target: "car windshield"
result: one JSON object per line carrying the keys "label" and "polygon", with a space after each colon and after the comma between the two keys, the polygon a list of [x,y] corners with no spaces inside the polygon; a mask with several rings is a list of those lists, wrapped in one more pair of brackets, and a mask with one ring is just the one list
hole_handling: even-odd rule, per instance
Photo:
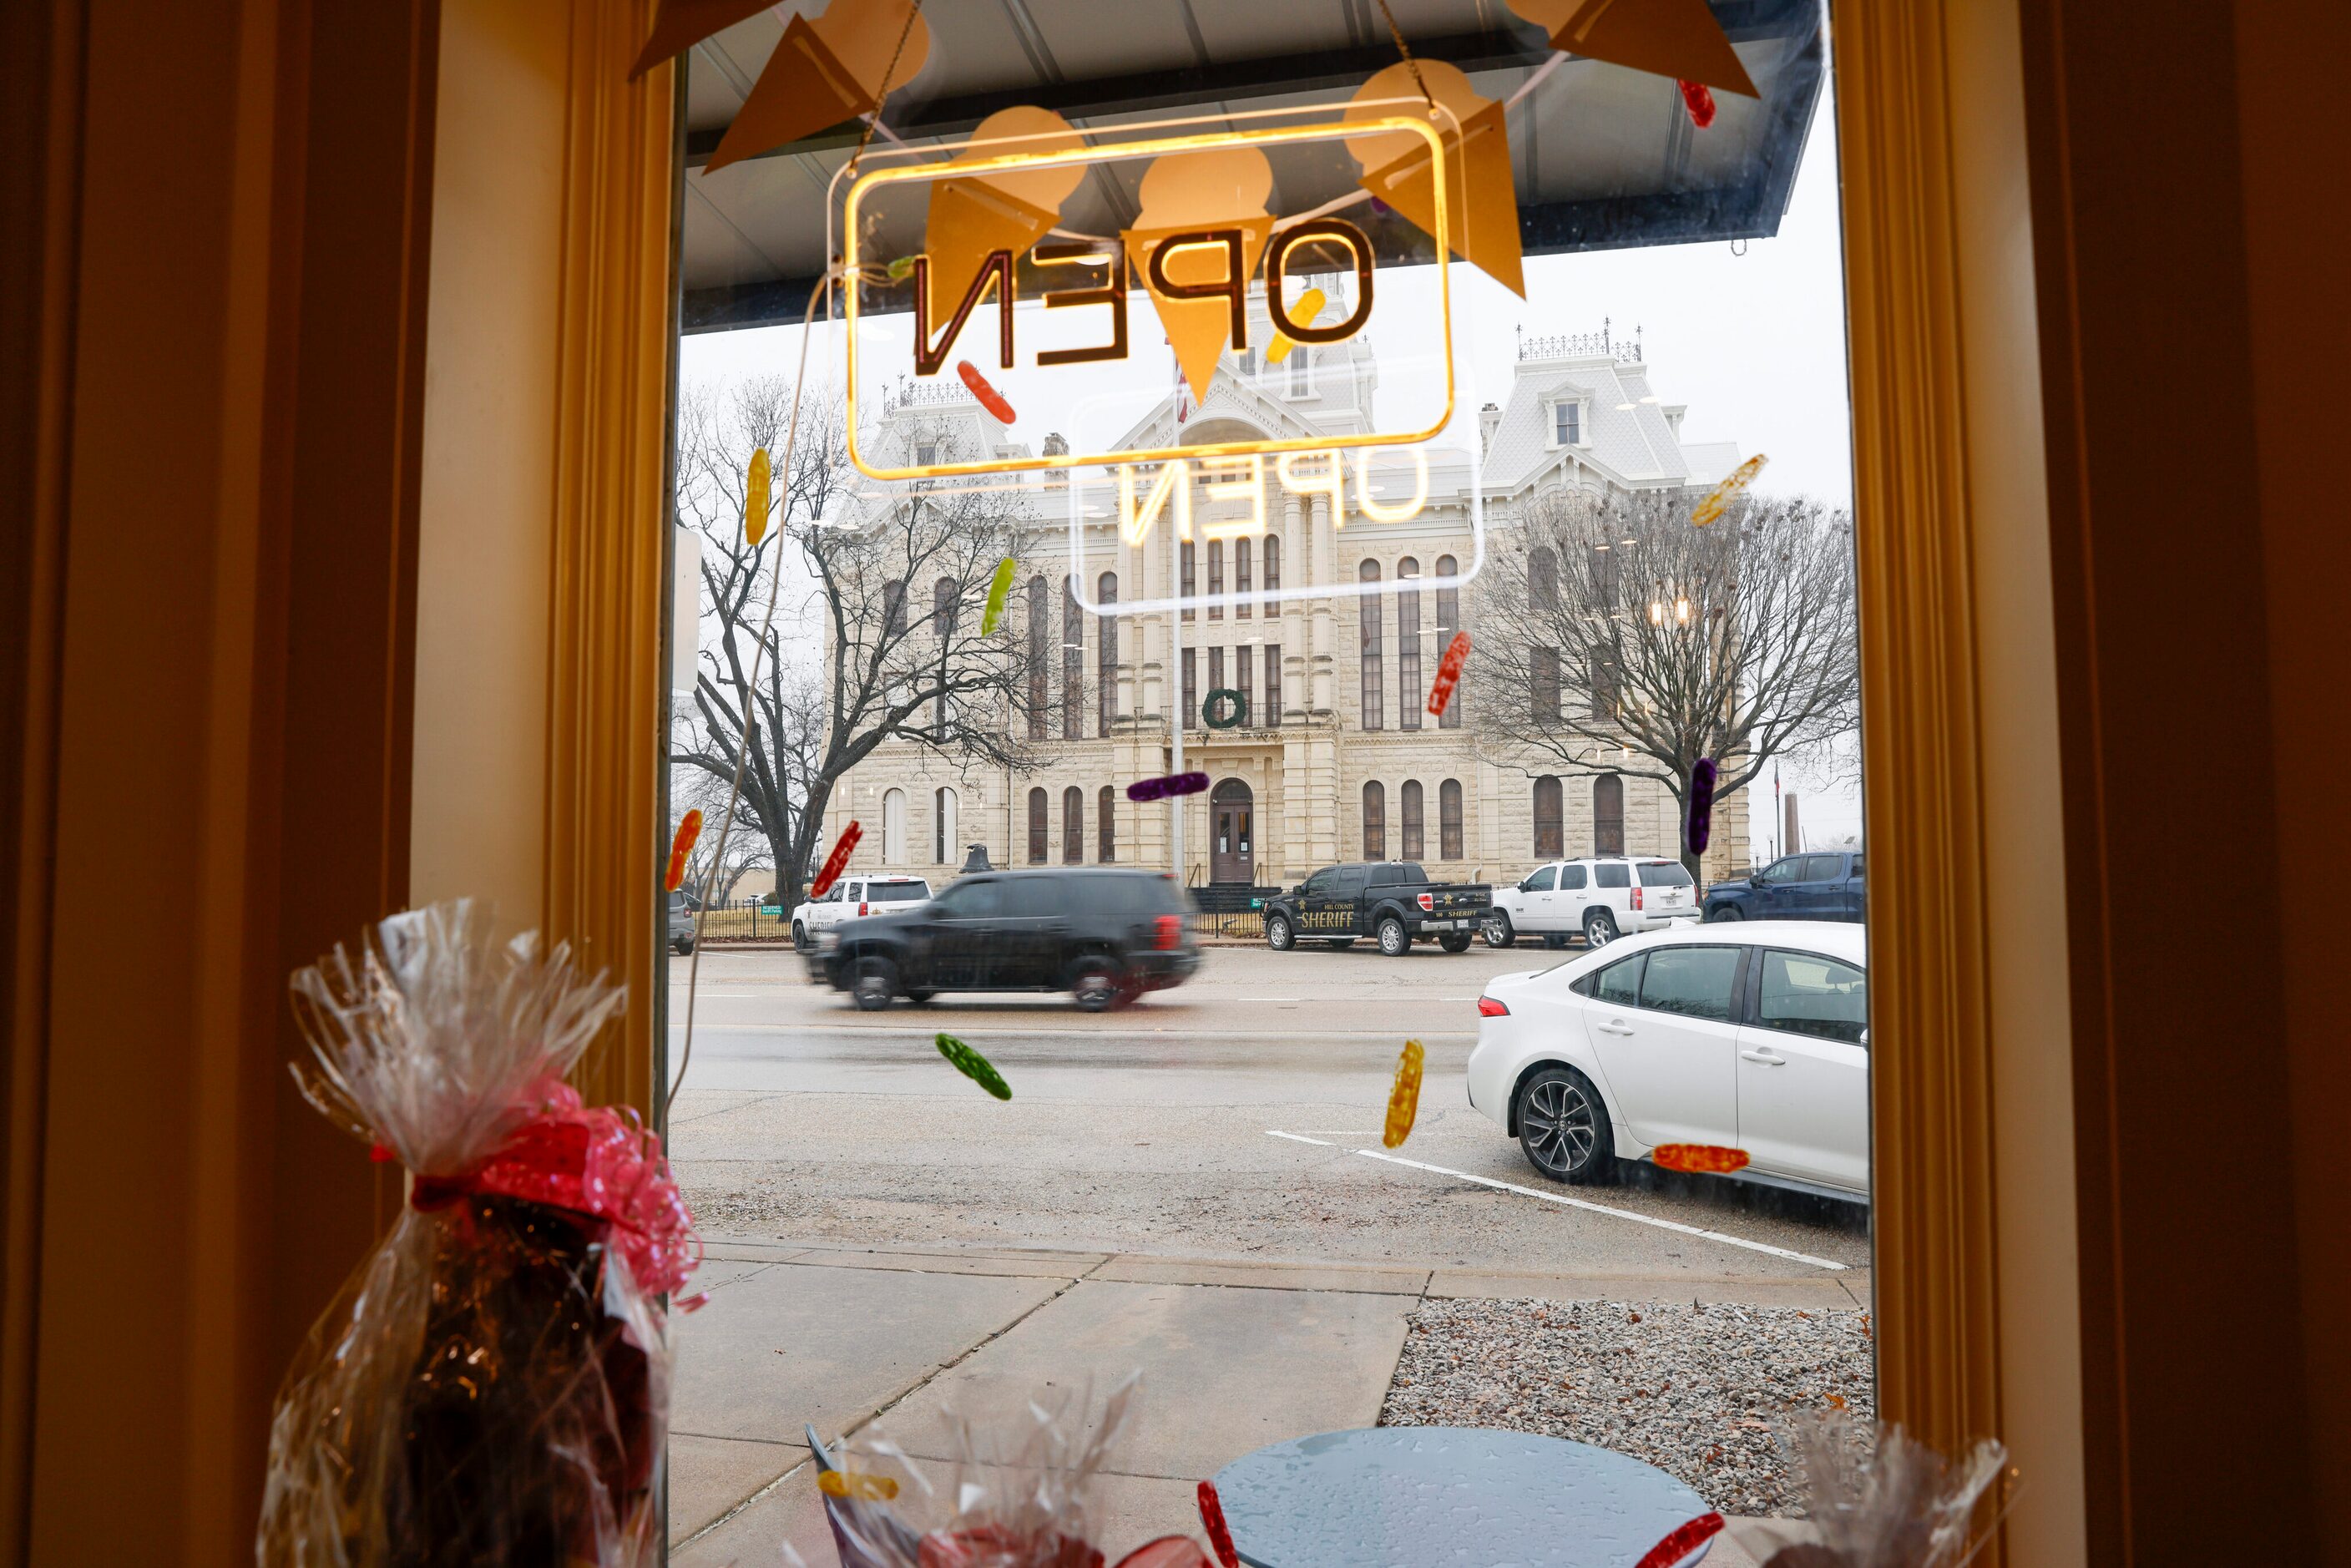
{"label": "car windshield", "polygon": [[1693,885],[1693,880],[1687,869],[1678,862],[1659,861],[1641,863],[1637,869],[1639,881],[1644,887]]}
{"label": "car windshield", "polygon": [[902,881],[898,882],[879,882],[870,884],[867,893],[867,901],[880,903],[918,900],[929,897],[927,884],[918,881]]}

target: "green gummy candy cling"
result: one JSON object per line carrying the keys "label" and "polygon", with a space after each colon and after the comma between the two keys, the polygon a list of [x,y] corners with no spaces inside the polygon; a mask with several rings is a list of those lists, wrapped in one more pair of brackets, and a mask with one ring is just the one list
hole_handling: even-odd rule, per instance
{"label": "green gummy candy cling", "polygon": [[1012,1092],[1003,1079],[987,1061],[958,1039],[944,1032],[935,1036],[936,1048],[950,1063],[996,1098],[1009,1101]]}
{"label": "green gummy candy cling", "polygon": [[992,634],[1002,614],[1015,571],[1015,560],[1006,557],[996,570],[987,600],[983,617],[982,636]]}

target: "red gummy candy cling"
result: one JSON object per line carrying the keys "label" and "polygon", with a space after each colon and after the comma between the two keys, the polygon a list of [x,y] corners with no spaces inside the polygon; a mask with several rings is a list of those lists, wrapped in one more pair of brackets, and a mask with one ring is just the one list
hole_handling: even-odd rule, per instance
{"label": "red gummy candy cling", "polygon": [[824,863],[817,880],[810,887],[809,896],[811,901],[822,897],[845,868],[852,852],[862,836],[862,830],[858,822],[852,821]]}
{"label": "red gummy candy cling", "polygon": [[1465,631],[1456,633],[1441,658],[1427,702],[1427,712],[1432,716],[1441,717],[1452,697],[1471,648],[1471,635]]}
{"label": "red gummy candy cling", "polygon": [[1197,1486],[1198,1511],[1205,1529],[1221,1568],[1240,1568],[1240,1560],[1232,1540],[1217,1490],[1212,1481],[1203,1480]]}
{"label": "red gummy candy cling", "polygon": [[664,886],[665,892],[677,892],[683,884],[686,864],[702,826],[702,814],[697,808],[685,813],[675,833],[665,873]]}
{"label": "red gummy candy cling", "polygon": [[1677,84],[1690,119],[1698,130],[1708,129],[1716,117],[1716,106],[1708,86],[1700,82],[1679,80]]}
{"label": "red gummy candy cling", "polygon": [[967,387],[994,418],[1009,425],[1017,421],[1013,406],[992,385],[970,361],[965,359],[957,363],[957,372]]}
{"label": "red gummy candy cling", "polygon": [[1673,1568],[1690,1560],[1692,1553],[1725,1529],[1726,1521],[1719,1512],[1708,1511],[1680,1525],[1660,1541],[1641,1558],[1635,1568]]}
{"label": "red gummy candy cling", "polygon": [[1743,1168],[1750,1162],[1747,1151],[1732,1147],[1689,1144],[1667,1144],[1656,1146],[1652,1154],[1653,1163],[1663,1168],[1698,1174],[1729,1174]]}

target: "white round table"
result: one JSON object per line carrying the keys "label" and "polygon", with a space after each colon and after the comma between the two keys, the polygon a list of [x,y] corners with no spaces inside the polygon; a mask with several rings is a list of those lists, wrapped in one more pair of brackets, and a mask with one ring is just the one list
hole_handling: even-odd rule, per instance
{"label": "white round table", "polygon": [[1711,1535],[1665,1559],[1650,1556],[1675,1530],[1714,1512],[1704,1498],[1667,1473],[1637,1459],[1591,1445],[1499,1429],[1399,1427],[1332,1432],[1275,1444],[1240,1458],[1213,1478],[1237,1551],[1249,1568],[1684,1568],[1706,1556]]}

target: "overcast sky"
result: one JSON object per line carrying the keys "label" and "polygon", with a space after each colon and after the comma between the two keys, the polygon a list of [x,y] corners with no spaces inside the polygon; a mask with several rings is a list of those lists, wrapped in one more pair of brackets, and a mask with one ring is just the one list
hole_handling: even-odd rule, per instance
{"label": "overcast sky", "polygon": [[[1504,402],[1515,361],[1516,327],[1532,334],[1598,332],[1605,318],[1619,338],[1640,329],[1653,389],[1664,402],[1687,404],[1684,440],[1736,442],[1742,455],[1768,455],[1759,490],[1806,492],[1841,507],[1852,504],[1850,418],[1833,102],[1824,91],[1780,234],[1739,247],[1720,242],[1529,258],[1524,301],[1473,268],[1456,263],[1458,421],[1473,420],[1479,402]],[[1046,425],[1064,426],[1081,451],[1091,439],[1107,444],[1168,386],[1172,366],[1147,319],[1132,323],[1136,356],[1120,364],[1085,368],[1080,385],[1064,367],[1050,402],[1029,360],[1029,347],[1099,340],[1100,309],[1044,313],[1024,304],[1019,319],[1023,368],[987,374],[1018,410],[1028,404],[1012,437],[1040,446]],[[799,347],[798,327],[699,334],[683,340],[680,375],[688,385],[792,371]],[[1807,796],[1800,808],[1807,841],[1860,831],[1860,802],[1849,789]],[[1417,311],[1436,298],[1432,268],[1383,270],[1381,306]],[[1396,328],[1382,338],[1384,425],[1402,413],[1387,399],[1417,395],[1392,361]],[[1759,862],[1773,849],[1768,773],[1752,808],[1751,847]],[[836,327],[811,346],[811,375],[839,379],[843,338]],[[871,329],[905,333],[904,317]]]}

